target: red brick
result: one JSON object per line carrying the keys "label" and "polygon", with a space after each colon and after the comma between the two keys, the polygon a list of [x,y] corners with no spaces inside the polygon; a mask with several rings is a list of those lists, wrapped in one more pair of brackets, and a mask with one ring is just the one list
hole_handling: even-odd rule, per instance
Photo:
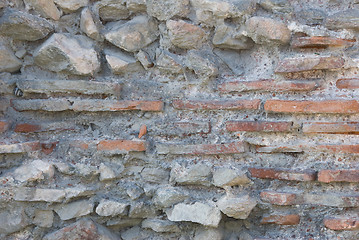
{"label": "red brick", "polygon": [[231,142],[233,143],[215,144],[202,144],[192,145],[170,144],[157,144],[156,148],[158,154],[169,154],[190,155],[203,155],[226,154],[231,154],[242,153],[247,150],[247,144],[244,142]]}
{"label": "red brick", "polygon": [[16,143],[10,144],[0,144],[0,152],[1,154],[14,153],[23,153],[37,151],[41,150],[41,147],[39,142],[37,141],[33,142]]}
{"label": "red brick", "polygon": [[359,170],[355,169],[350,169],[346,170],[323,170],[319,171],[318,176],[318,181],[327,183],[334,182],[359,182]]}
{"label": "red brick", "polygon": [[292,193],[287,193],[271,191],[262,191],[260,194],[261,200],[268,202],[272,204],[279,205],[292,205],[296,204],[297,196],[296,194]]}
{"label": "red brick", "polygon": [[234,132],[238,131],[259,132],[290,132],[292,129],[293,122],[282,122],[260,121],[227,121],[226,123],[226,127],[227,131]]}
{"label": "red brick", "polygon": [[359,87],[359,78],[350,78],[346,79],[338,79],[336,83],[337,88],[342,89],[358,89]]}
{"label": "red brick", "polygon": [[64,131],[73,130],[77,129],[75,123],[63,121],[64,122],[55,122],[45,123],[35,124],[27,123],[17,124],[15,127],[14,131],[16,132],[27,133],[53,131]]}
{"label": "red brick", "polygon": [[270,112],[293,113],[341,113],[345,114],[352,113],[359,113],[359,103],[355,100],[333,100],[311,101],[309,100],[305,101],[283,100],[267,100],[264,106],[265,111]]}
{"label": "red brick", "polygon": [[163,111],[163,101],[136,101],[124,100],[120,101],[110,100],[96,100],[90,99],[92,100],[79,100],[75,101],[72,107],[72,111],[86,111],[95,112],[100,111],[98,112],[105,111],[122,111],[130,110],[153,111]]}
{"label": "red brick", "polygon": [[283,180],[304,181],[312,181],[316,180],[316,172],[311,170],[296,170],[277,168],[249,168],[252,177],[264,179],[276,179]]}
{"label": "red brick", "polygon": [[0,133],[2,133],[8,130],[10,126],[9,122],[7,121],[4,120],[0,121]]}
{"label": "red brick", "polygon": [[335,153],[343,153],[354,154],[358,154],[359,152],[359,145],[318,145],[311,148],[314,150]]}
{"label": "red brick", "polygon": [[356,41],[355,39],[343,39],[330,37],[320,36],[315,36],[311,37],[297,37],[292,39],[291,46],[294,48],[319,48],[338,47],[348,47],[353,46]]}
{"label": "red brick", "polygon": [[282,81],[278,81],[270,79],[262,79],[264,80],[250,81],[236,81],[226,82],[222,84],[218,87],[220,91],[225,93],[232,92],[258,91],[286,92],[287,91],[312,91],[318,87],[318,83],[314,81],[302,81],[294,80]]}
{"label": "red brick", "polygon": [[294,145],[292,146],[259,146],[256,148],[256,152],[261,153],[300,153],[304,151],[304,146],[300,145]]}
{"label": "red brick", "polygon": [[359,122],[309,122],[307,123],[303,123],[303,125],[302,129],[303,133],[315,133],[336,134],[359,134]]}
{"label": "red brick", "polygon": [[270,215],[262,218],[261,223],[262,224],[269,224],[286,225],[295,225],[299,224],[300,220],[300,216],[296,214],[290,214],[286,215]]}
{"label": "red brick", "polygon": [[146,145],[144,141],[121,140],[120,140],[103,140],[99,142],[97,146],[97,150],[102,151],[113,151],[126,152],[130,152],[134,151],[137,152],[146,151]]}
{"label": "red brick", "polygon": [[177,109],[184,110],[234,110],[255,109],[259,109],[261,101],[262,100],[256,99],[254,100],[211,100],[213,101],[207,100],[174,100],[172,103],[173,107]]}
{"label": "red brick", "polygon": [[89,147],[92,143],[93,145],[93,141],[88,141],[78,140],[74,140],[70,142],[70,146],[72,147],[79,148],[85,150],[89,149]]}
{"label": "red brick", "polygon": [[332,230],[358,230],[359,228],[359,218],[358,216],[354,217],[346,216],[335,216],[331,217],[326,217],[324,220],[324,226]]}
{"label": "red brick", "polygon": [[17,124],[15,127],[14,131],[17,132],[26,133],[35,132],[39,132],[41,131],[41,127],[40,125],[24,123],[22,124]]}
{"label": "red brick", "polygon": [[300,57],[296,58],[287,58],[279,62],[278,66],[275,70],[276,73],[285,73],[298,72],[314,70],[322,70],[339,69],[343,67],[344,67],[345,61],[343,58],[337,57]]}
{"label": "red brick", "polygon": [[142,125],[139,132],[138,138],[142,138],[142,136],[144,136],[147,132],[147,126],[146,125]]}

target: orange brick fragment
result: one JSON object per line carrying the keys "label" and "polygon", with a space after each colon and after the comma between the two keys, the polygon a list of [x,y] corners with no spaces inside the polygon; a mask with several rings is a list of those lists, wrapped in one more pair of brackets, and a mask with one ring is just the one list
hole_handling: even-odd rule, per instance
{"label": "orange brick fragment", "polygon": [[334,182],[359,182],[359,170],[357,169],[349,169],[345,170],[323,170],[319,171],[318,176],[318,181],[327,183]]}
{"label": "orange brick fragment", "polygon": [[358,230],[359,228],[359,218],[358,216],[354,217],[346,216],[335,216],[331,217],[326,217],[324,220],[324,226],[332,230]]}
{"label": "orange brick fragment", "polygon": [[97,146],[97,150],[102,151],[120,151],[129,152],[134,151],[138,152],[147,150],[146,149],[145,141],[120,140],[103,140],[99,142]]}
{"label": "orange brick fragment", "polygon": [[356,41],[355,39],[343,39],[330,37],[320,36],[314,36],[312,37],[299,37],[293,38],[291,42],[291,46],[294,48],[319,48],[338,47],[348,47],[353,46]]}
{"label": "orange brick fragment", "polygon": [[37,132],[41,130],[41,126],[40,125],[24,123],[25,124],[17,124],[15,127],[14,131],[17,132],[26,133],[33,132]]}
{"label": "orange brick fragment", "polygon": [[303,181],[312,181],[316,180],[316,172],[311,170],[296,170],[277,168],[248,168],[249,172],[250,172],[252,177],[264,179],[275,179],[284,180]]}
{"label": "orange brick fragment", "polygon": [[306,122],[308,123],[303,123],[303,125],[302,129],[303,133],[315,133],[336,134],[359,134],[359,122]]}
{"label": "orange brick fragment", "polygon": [[8,130],[10,125],[8,121],[2,120],[4,121],[0,121],[0,133],[2,133]]}
{"label": "orange brick fragment", "polygon": [[279,205],[292,205],[296,204],[297,195],[293,193],[287,193],[271,191],[262,191],[260,194],[261,200],[268,202],[272,204]]}
{"label": "orange brick fragment", "polygon": [[147,129],[146,125],[142,125],[139,132],[138,138],[142,138],[142,136],[143,136],[147,133]]}
{"label": "orange brick fragment", "polygon": [[296,214],[290,214],[286,215],[271,215],[263,217],[261,221],[261,224],[269,224],[286,225],[295,225],[299,224],[300,220],[300,216]]}

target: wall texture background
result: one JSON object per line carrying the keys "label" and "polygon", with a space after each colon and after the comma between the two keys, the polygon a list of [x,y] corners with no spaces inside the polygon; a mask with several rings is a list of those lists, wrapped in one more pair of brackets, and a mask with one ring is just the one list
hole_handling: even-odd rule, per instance
{"label": "wall texture background", "polygon": [[359,233],[359,142],[358,61],[359,1],[274,0],[1,0],[0,8],[0,239],[44,239],[48,240],[71,239],[133,240],[150,239],[212,240],[297,239],[359,239]]}

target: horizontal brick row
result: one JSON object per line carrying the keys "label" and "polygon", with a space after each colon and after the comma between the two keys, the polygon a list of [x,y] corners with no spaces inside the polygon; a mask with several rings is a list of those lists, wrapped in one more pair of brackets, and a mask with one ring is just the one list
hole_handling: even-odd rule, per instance
{"label": "horizontal brick row", "polygon": [[228,154],[233,154],[246,152],[248,149],[247,143],[240,141],[237,142],[226,143],[220,144],[198,144],[194,145],[176,144],[168,144],[162,143],[156,145],[156,149],[158,154],[164,154],[187,155],[205,155]]}
{"label": "horizontal brick row", "polygon": [[260,223],[263,224],[269,224],[286,225],[295,225],[299,224],[300,220],[300,216],[296,214],[271,214],[273,215],[265,216],[262,218]]}
{"label": "horizontal brick row", "polygon": [[358,215],[356,216],[335,216],[325,217],[324,220],[324,226],[332,230],[359,230],[359,217]]}
{"label": "horizontal brick row", "polygon": [[336,83],[337,88],[342,89],[358,89],[359,87],[359,79],[357,78],[349,78],[347,79],[338,79]]}
{"label": "horizontal brick row", "polygon": [[290,180],[295,181],[315,181],[317,177],[316,172],[311,170],[295,170],[279,168],[249,168],[249,172],[251,173],[251,176],[255,178],[268,179]]}
{"label": "horizontal brick row", "polygon": [[146,151],[147,146],[145,141],[135,140],[130,140],[117,139],[113,140],[71,140],[70,142],[70,146],[84,150],[91,149],[89,148],[94,148],[98,151],[111,153],[118,154],[130,152],[141,152]]}
{"label": "horizontal brick row", "polygon": [[6,144],[4,143],[0,144],[0,154],[8,154],[25,153],[30,152],[41,151],[46,154],[48,154],[52,153],[55,148],[56,147],[58,142],[45,142],[33,141],[31,142],[14,143]]}
{"label": "horizontal brick row", "polygon": [[261,101],[262,100],[256,99],[252,100],[175,100],[171,103],[175,109],[184,110],[243,110],[247,109],[251,110],[255,110],[259,109]]}
{"label": "horizontal brick row", "polygon": [[311,37],[296,37],[292,39],[291,43],[291,47],[294,48],[319,48],[338,47],[349,47],[353,46],[356,41],[355,39],[343,39],[331,37],[321,36],[313,36]]}
{"label": "horizontal brick row", "polygon": [[29,123],[24,123],[16,124],[15,129],[14,127],[14,132],[23,133],[33,133],[51,131],[62,131],[75,130],[77,126],[73,123],[67,122],[53,122],[51,123],[41,123],[37,124]]}
{"label": "horizontal brick row", "polygon": [[336,145],[335,144],[331,145],[307,145],[303,144],[301,145],[290,145],[268,146],[257,146],[256,151],[256,152],[261,153],[293,153],[314,152],[324,152],[335,153],[354,154],[358,154],[359,152],[359,144],[346,145],[342,144]]}
{"label": "horizontal brick row", "polygon": [[238,131],[259,132],[289,132],[292,130],[293,122],[277,121],[278,122],[268,121],[227,121],[226,123],[226,127],[227,131],[234,132]]}

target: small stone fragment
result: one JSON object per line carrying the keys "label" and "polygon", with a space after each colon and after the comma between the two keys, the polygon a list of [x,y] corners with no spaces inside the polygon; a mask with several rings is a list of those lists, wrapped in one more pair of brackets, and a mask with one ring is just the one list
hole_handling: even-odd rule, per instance
{"label": "small stone fragment", "polygon": [[155,17],[159,20],[168,20],[175,16],[184,17],[189,13],[189,0],[148,0],[147,3],[147,12],[150,16]]}
{"label": "small stone fragment", "polygon": [[158,188],[153,198],[153,201],[155,205],[161,208],[165,208],[170,207],[175,204],[179,203],[183,201],[189,197],[189,195],[178,189],[173,187],[166,187],[164,188]]}
{"label": "small stone fragment", "polygon": [[150,239],[150,238],[149,234],[138,226],[135,226],[121,233],[121,239],[124,240],[141,240]]}
{"label": "small stone fragment", "polygon": [[126,191],[127,195],[132,199],[130,200],[136,200],[142,196],[143,193],[144,195],[144,190],[140,187],[135,184],[132,184],[126,187]]}
{"label": "small stone fragment", "polygon": [[140,50],[136,55],[136,59],[141,63],[143,67],[147,70],[150,68],[151,68],[155,65],[154,64],[152,60],[148,54],[144,51]]}
{"label": "small stone fragment", "polygon": [[34,55],[35,59],[35,63],[43,68],[56,72],[60,72],[63,71],[78,75],[88,75],[93,74],[100,69],[100,63],[96,52],[91,41],[87,38],[83,36],[78,36],[72,37],[66,34],[55,33],[35,51]]}
{"label": "small stone fragment", "polygon": [[53,203],[54,202],[60,202],[65,198],[66,194],[67,193],[63,190],[57,189],[46,189],[36,188],[25,187],[21,188],[17,188],[14,192],[15,192],[14,196],[14,200],[18,201],[37,202],[41,202],[41,201]]}
{"label": "small stone fragment", "polygon": [[270,18],[262,17],[253,17],[246,21],[246,27],[248,32],[248,36],[252,38],[256,44],[261,44],[270,43],[285,44],[289,43],[291,36],[291,32],[284,23],[274,20]]}
{"label": "small stone fragment", "polygon": [[198,26],[188,23],[182,20],[177,21],[173,20],[169,20],[166,24],[167,28],[168,28],[170,40],[172,44],[180,48],[189,49],[197,48],[201,47],[203,43],[206,39],[206,34],[203,29],[202,29]]}
{"label": "small stone fragment", "polygon": [[28,8],[32,8],[43,17],[48,18],[50,18],[57,21],[58,20],[59,20],[61,16],[61,12],[58,9],[54,3],[54,0],[24,0],[25,3]]}
{"label": "small stone fragment", "polygon": [[111,180],[119,177],[120,175],[124,170],[124,166],[121,164],[118,165],[105,163],[101,163],[99,169],[100,177],[100,181],[102,181]]}
{"label": "small stone fragment", "polygon": [[244,171],[227,168],[218,168],[220,169],[216,169],[213,173],[213,184],[218,187],[233,186],[239,185],[246,184],[250,182],[249,178],[247,177]]}
{"label": "small stone fragment", "polygon": [[33,223],[38,226],[46,228],[48,228],[52,227],[53,224],[54,214],[52,210],[35,210],[35,216],[33,220]]}
{"label": "small stone fragment", "polygon": [[182,73],[183,71],[183,67],[179,58],[179,57],[174,54],[171,53],[166,50],[162,50],[158,49],[156,51],[156,67],[162,71],[175,74]]}
{"label": "small stone fragment", "polygon": [[147,132],[147,128],[146,125],[142,125],[140,129],[138,137],[139,139],[143,137]]}
{"label": "small stone fragment", "polygon": [[167,183],[169,178],[169,172],[163,169],[159,168],[144,168],[142,172],[141,173],[141,177],[146,181],[154,183]]}
{"label": "small stone fragment", "polygon": [[107,30],[105,34],[105,38],[111,43],[118,47],[130,52],[138,51],[142,48],[146,47],[157,39],[159,34],[157,25],[156,21],[151,18],[144,16],[138,16],[125,23],[121,22],[116,22],[112,24],[107,24]]}
{"label": "small stone fragment", "polygon": [[212,77],[214,77],[218,75],[218,70],[217,66],[218,64],[216,62],[215,57],[212,53],[205,51],[190,50],[187,54],[184,62],[186,66],[190,69],[192,69],[199,78],[206,80]]}
{"label": "small stone fragment", "polygon": [[246,219],[249,215],[252,210],[256,205],[257,204],[256,200],[251,198],[247,195],[239,197],[226,195],[228,196],[226,196],[222,197],[217,203],[219,209],[225,214],[230,217],[232,217],[238,219]]}
{"label": "small stone fragment", "polygon": [[89,37],[95,40],[100,40],[101,37],[96,24],[95,23],[94,19],[91,12],[89,8],[84,8],[81,13],[80,25],[80,29]]}
{"label": "small stone fragment", "polygon": [[149,228],[156,232],[162,233],[179,232],[180,232],[178,225],[170,221],[166,220],[156,219],[145,219],[142,223],[142,228]]}
{"label": "small stone fragment", "polygon": [[41,39],[45,37],[54,30],[54,26],[46,20],[40,17],[35,16],[27,13],[12,9],[7,8],[4,13],[0,19],[0,34],[10,37],[17,40],[34,41]]}
{"label": "small stone fragment", "polygon": [[30,224],[26,215],[23,208],[19,207],[20,208],[16,208],[9,210],[4,210],[0,212],[0,234],[8,234],[16,232],[22,229],[28,225]]}
{"label": "small stone fragment", "polygon": [[63,205],[60,205],[55,208],[55,211],[59,216],[61,220],[67,220],[87,215],[93,212],[94,204],[92,203],[87,200],[82,200],[78,201]]}
{"label": "small stone fragment", "polygon": [[129,212],[129,217],[132,218],[145,218],[154,217],[157,215],[156,211],[152,205],[146,202],[142,202],[142,201],[140,202],[136,202],[132,203]]}
{"label": "small stone fragment", "polygon": [[65,11],[68,12],[72,12],[78,10],[79,8],[87,6],[89,4],[89,0],[54,0],[55,3],[61,8]]}
{"label": "small stone fragment", "polygon": [[130,15],[130,13],[126,7],[124,1],[112,0],[102,0],[95,4],[94,7],[98,13],[99,17],[104,21],[116,21],[124,19],[127,19]]}
{"label": "small stone fragment", "polygon": [[192,165],[185,167],[178,164],[174,164],[176,165],[172,168],[170,175],[170,181],[185,185],[188,184],[206,185],[210,185],[211,171],[211,167],[208,166],[204,164],[200,164]]}
{"label": "small stone fragment", "polygon": [[122,74],[131,72],[135,72],[140,71],[141,67],[138,61],[132,56],[128,54],[123,53],[119,51],[114,51],[106,50],[105,53],[105,57],[109,67],[114,74]]}
{"label": "small stone fragment", "polygon": [[13,174],[14,175],[14,179],[21,182],[25,182],[32,181],[41,180],[46,178],[48,179],[53,177],[54,175],[54,169],[53,165],[47,162],[40,160],[35,160],[35,161],[25,164],[22,165],[15,170]]}
{"label": "small stone fragment", "polygon": [[101,216],[110,216],[115,217],[113,216],[121,215],[121,216],[126,214],[128,209],[129,204],[123,202],[119,202],[105,199],[102,199],[96,209],[96,213]]}
{"label": "small stone fragment", "polygon": [[221,48],[235,49],[238,50],[248,49],[252,48],[254,44],[251,38],[248,37],[243,34],[243,31],[238,30],[235,28],[226,24],[221,24],[215,28],[215,32],[212,41],[215,46]]}
{"label": "small stone fragment", "polygon": [[18,71],[21,67],[22,66],[22,62],[18,59],[10,49],[5,46],[1,44],[0,45],[0,72],[10,72],[10,73]]}

